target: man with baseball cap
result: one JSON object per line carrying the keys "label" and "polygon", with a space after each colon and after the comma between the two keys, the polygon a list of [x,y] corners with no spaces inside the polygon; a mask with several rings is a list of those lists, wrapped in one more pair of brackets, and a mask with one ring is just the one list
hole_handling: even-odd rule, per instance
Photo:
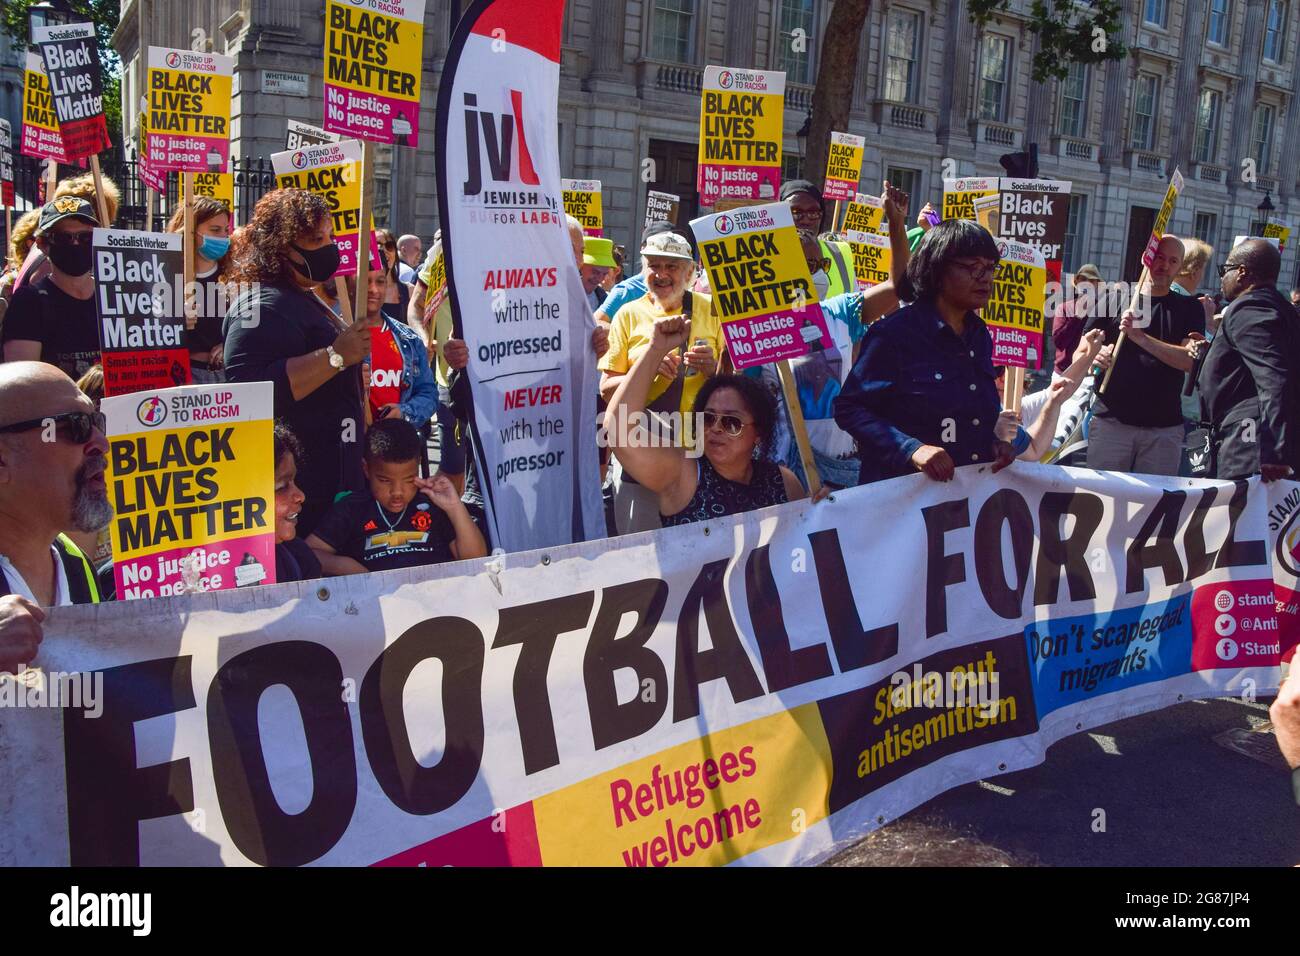
{"label": "man with baseball cap", "polygon": [[609,295],[601,286],[610,270],[617,267],[613,255],[614,240],[588,236],[583,239],[583,261],[580,271],[584,289],[593,313]]}
{"label": "man with baseball cap", "polygon": [[[694,252],[686,237],[676,232],[661,232],[648,236],[640,251],[644,264],[645,294],[619,308],[612,321],[609,338],[609,348],[599,362],[601,395],[607,402],[642,353],[651,346],[656,320],[671,316],[684,315],[690,322],[690,344],[664,357],[650,390],[647,411],[688,416],[693,410],[695,398],[706,380],[716,372],[724,347],[722,327],[711,307],[711,297],[688,289],[695,272]],[[658,495],[633,482],[620,468],[615,474],[615,517],[618,534],[661,528]],[[682,433],[681,440],[690,442],[691,435]]]}
{"label": "man with baseball cap", "polygon": [[37,244],[53,265],[50,275],[16,292],[7,312],[3,332],[4,361],[39,360],[57,366],[75,381],[100,360],[100,345],[94,300],[95,286],[92,268],[92,233],[98,222],[92,204],[81,198],[68,196],[54,199],[42,208],[35,235]]}
{"label": "man with baseball cap", "polygon": [[[853,269],[852,251],[848,243],[831,241],[819,239],[822,253],[822,275],[812,274],[820,301],[832,296],[855,291],[857,287]],[[789,204],[796,229],[807,229],[819,235],[825,212],[825,205],[821,191],[816,185],[806,180],[789,180],[782,185],[778,197]]]}

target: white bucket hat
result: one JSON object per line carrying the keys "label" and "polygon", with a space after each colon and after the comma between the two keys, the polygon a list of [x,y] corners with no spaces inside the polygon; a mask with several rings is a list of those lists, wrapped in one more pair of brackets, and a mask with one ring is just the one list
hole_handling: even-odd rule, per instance
{"label": "white bucket hat", "polygon": [[661,233],[652,236],[647,239],[640,251],[640,256],[655,256],[681,259],[692,262],[694,261],[689,242],[681,235],[674,233]]}

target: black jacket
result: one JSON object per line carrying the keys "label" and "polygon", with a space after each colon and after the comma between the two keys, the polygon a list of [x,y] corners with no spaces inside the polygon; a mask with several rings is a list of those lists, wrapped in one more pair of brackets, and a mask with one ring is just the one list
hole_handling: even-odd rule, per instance
{"label": "black jacket", "polygon": [[1300,369],[1300,323],[1295,309],[1272,287],[1255,289],[1236,298],[1226,311],[1198,376],[1202,419],[1211,426],[1216,476],[1221,479],[1243,478],[1259,473],[1261,463],[1290,465],[1300,476]]}

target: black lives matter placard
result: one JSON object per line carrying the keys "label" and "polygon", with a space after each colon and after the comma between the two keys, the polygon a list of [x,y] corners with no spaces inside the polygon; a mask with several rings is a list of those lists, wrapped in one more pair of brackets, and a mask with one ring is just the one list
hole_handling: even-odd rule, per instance
{"label": "black lives matter placard", "polygon": [[999,207],[997,237],[1034,246],[1041,252],[1046,262],[1049,281],[1059,281],[1070,204],[1071,182],[1065,181],[1001,178],[999,185]]}
{"label": "black lives matter placard", "polygon": [[67,160],[72,161],[97,154],[111,146],[105,119],[101,71],[94,26],[90,22],[66,25],[37,27],[33,29],[33,38],[43,57],[53,104]]}
{"label": "black lives matter placard", "polygon": [[185,323],[182,311],[175,306],[182,298],[174,293],[183,273],[182,235],[105,229],[95,229],[93,238],[96,303],[105,380],[105,394],[110,396],[187,384],[190,379],[189,353],[184,344]]}
{"label": "black lives matter placard", "polygon": [[646,212],[644,226],[656,221],[666,221],[676,226],[680,203],[680,196],[652,190],[647,192]]}

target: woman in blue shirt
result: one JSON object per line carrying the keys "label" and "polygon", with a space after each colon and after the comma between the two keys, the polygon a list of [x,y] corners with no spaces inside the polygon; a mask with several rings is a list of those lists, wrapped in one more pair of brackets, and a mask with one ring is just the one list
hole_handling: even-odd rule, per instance
{"label": "woman in blue shirt", "polygon": [[982,226],[966,220],[947,220],[932,228],[911,258],[898,286],[898,298],[912,303],[868,327],[859,358],[834,405],[836,423],[857,440],[861,457],[860,484],[922,471],[934,480],[949,481],[958,465],[993,462],[996,473],[1028,446],[1029,436],[1020,428],[1013,443],[998,440],[994,431],[1003,406],[994,379],[991,335],[975,311],[987,305],[1000,255],[996,242]]}

